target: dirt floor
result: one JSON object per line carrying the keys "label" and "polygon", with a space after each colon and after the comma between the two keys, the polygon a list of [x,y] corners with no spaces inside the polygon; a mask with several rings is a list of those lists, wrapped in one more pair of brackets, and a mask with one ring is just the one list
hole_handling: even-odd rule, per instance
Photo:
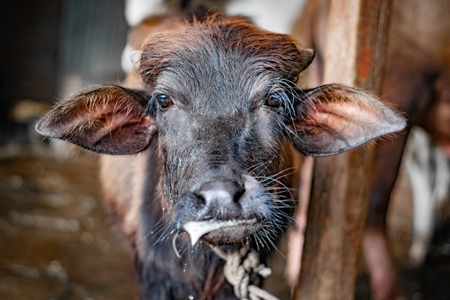
{"label": "dirt floor", "polygon": [[[97,156],[84,151],[77,151],[70,155],[62,155],[67,151],[59,151],[57,144],[51,147],[40,144],[30,147],[10,146],[0,150],[0,299],[87,299],[139,299],[135,284],[132,259],[120,233],[114,227],[102,202],[97,175]],[[411,210],[409,202],[397,204],[390,217],[391,228],[390,233],[397,259],[402,268],[402,280],[409,299],[417,300],[424,299],[450,299],[450,226],[443,227],[424,266],[419,269],[408,268],[405,260],[410,238],[410,218]],[[366,279],[362,266],[355,299],[370,299]],[[289,292],[284,284],[271,284],[273,290],[283,299],[288,299]],[[280,266],[285,263],[285,258],[280,254],[276,265]]]}
{"label": "dirt floor", "polygon": [[32,149],[7,149],[0,159],[0,299],[137,299],[137,290],[133,281],[134,273],[131,259],[120,234],[112,227],[106,210],[102,203],[97,175],[97,157],[84,151],[72,157],[57,156],[51,149],[36,147]]}

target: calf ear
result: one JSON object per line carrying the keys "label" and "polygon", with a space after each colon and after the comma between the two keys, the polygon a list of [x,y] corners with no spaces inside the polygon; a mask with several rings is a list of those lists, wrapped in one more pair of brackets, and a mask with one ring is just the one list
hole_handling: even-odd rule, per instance
{"label": "calf ear", "polygon": [[335,154],[352,149],[372,139],[404,129],[406,125],[405,119],[374,97],[364,92],[340,85],[324,85],[311,90],[299,92],[300,103],[296,107],[298,116],[291,125],[293,130],[293,143],[298,150],[306,155],[317,156],[322,156]]}
{"label": "calf ear", "polygon": [[116,86],[103,86],[77,95],[59,103],[39,120],[35,128],[42,135],[67,141],[96,152],[110,154],[128,154],[140,152],[148,146],[152,137],[156,130],[154,119],[145,112],[148,99],[144,93]]}

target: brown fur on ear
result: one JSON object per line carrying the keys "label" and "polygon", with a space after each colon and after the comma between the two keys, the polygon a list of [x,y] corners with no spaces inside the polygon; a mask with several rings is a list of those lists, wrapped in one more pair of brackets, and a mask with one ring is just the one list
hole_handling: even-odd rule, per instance
{"label": "brown fur on ear", "polygon": [[140,152],[147,147],[156,129],[153,118],[146,113],[145,109],[148,99],[142,92],[132,90],[116,86],[105,86],[78,94],[67,100],[60,102],[40,119],[36,126],[36,130],[42,135],[67,141],[92,151],[109,154],[128,154]]}
{"label": "brown fur on ear", "polygon": [[338,84],[322,85],[298,95],[304,100],[299,104],[299,117],[292,125],[295,132],[293,139],[295,147],[302,153],[313,156],[321,156],[337,154],[354,148],[368,141],[381,136],[403,130],[407,126],[404,118],[376,98],[365,92]]}
{"label": "brown fur on ear", "polygon": [[305,49],[288,35],[270,32],[259,28],[243,17],[226,18],[221,14],[214,14],[201,20],[194,20],[192,24],[185,24],[183,28],[152,35],[145,43],[140,63],[141,76],[147,84],[152,85],[157,76],[165,67],[186,64],[186,58],[195,56],[202,57],[202,53],[236,53],[255,62],[255,64],[260,64],[263,68],[276,71],[284,78],[295,83],[300,73],[311,63],[315,53],[309,49]]}

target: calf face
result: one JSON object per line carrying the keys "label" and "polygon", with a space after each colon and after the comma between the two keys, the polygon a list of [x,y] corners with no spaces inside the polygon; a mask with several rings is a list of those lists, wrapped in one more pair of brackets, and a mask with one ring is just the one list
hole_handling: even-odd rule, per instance
{"label": "calf face", "polygon": [[351,149],[379,136],[404,129],[404,119],[369,94],[339,85],[327,85],[308,90],[301,90],[297,85],[299,74],[312,62],[313,52],[303,48],[288,36],[265,31],[240,18],[227,18],[216,15],[203,20],[187,24],[175,30],[154,34],[147,39],[143,47],[139,65],[142,87],[139,91],[117,86],[105,86],[86,91],[58,104],[38,122],[37,130],[44,135],[65,140],[100,153],[125,155],[141,152],[153,144],[152,153],[158,159],[145,172],[158,174],[147,178],[157,178],[157,193],[151,197],[160,204],[165,216],[166,227],[165,232],[172,235],[178,232],[188,233],[192,244],[197,244],[198,240],[215,245],[239,245],[273,246],[291,217],[292,198],[285,178],[292,170],[285,146],[289,143],[306,155],[318,156],[335,154]]}

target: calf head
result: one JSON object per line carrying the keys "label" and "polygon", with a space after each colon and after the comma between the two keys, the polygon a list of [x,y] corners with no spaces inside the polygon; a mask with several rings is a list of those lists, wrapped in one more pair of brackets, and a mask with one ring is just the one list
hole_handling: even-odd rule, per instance
{"label": "calf head", "polygon": [[205,20],[192,22],[176,30],[155,34],[149,37],[142,48],[139,69],[143,85],[139,91],[117,86],[105,86],[86,91],[58,104],[39,121],[36,129],[44,135],[69,141],[87,149],[106,154],[128,155],[146,150],[150,143],[157,143],[159,164],[148,172],[160,172],[157,197],[175,231],[188,232],[193,245],[200,239],[214,245],[238,245],[249,240],[264,244],[274,241],[290,218],[289,211],[292,206],[289,188],[284,179],[290,171],[284,144],[290,143],[303,154],[315,156],[332,155],[351,149],[379,136],[404,129],[404,119],[369,94],[340,85],[327,85],[308,90],[297,88],[298,75],[312,62],[314,52],[303,48],[288,36],[264,31],[245,20],[237,18],[227,18],[216,15]]}

